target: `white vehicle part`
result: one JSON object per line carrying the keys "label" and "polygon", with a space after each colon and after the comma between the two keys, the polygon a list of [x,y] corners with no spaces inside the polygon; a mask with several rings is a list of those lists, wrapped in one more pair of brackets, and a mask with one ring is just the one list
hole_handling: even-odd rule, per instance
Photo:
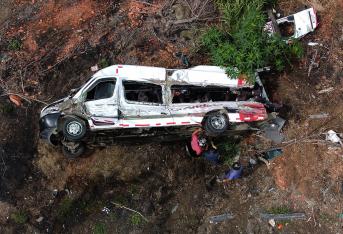
{"label": "white vehicle part", "polygon": [[[88,121],[92,131],[97,130],[111,129],[130,128],[145,128],[158,127],[181,126],[192,126],[196,125],[200,126],[207,112],[188,114],[184,116],[165,118],[152,118],[148,119],[144,118],[140,119],[121,119],[120,118],[118,122],[114,122],[110,119],[102,118],[93,118]],[[261,121],[267,119],[267,114],[263,104],[259,103],[249,102],[244,102],[240,103],[240,109],[238,113],[228,113],[229,122],[234,123]],[[97,121],[98,125],[93,124]],[[98,124],[102,122],[104,124]]]}
{"label": "white vehicle part", "polygon": [[[286,40],[290,39],[295,38],[295,39],[300,38],[311,32],[312,32],[317,28],[318,24],[316,13],[314,9],[315,8],[309,8],[289,16],[284,17],[276,20],[276,21],[280,26],[280,24],[288,22],[293,24],[294,35],[284,39]],[[271,21],[270,21],[265,24],[264,31],[265,31],[270,35],[274,34],[275,32]]]}
{"label": "white vehicle part", "polygon": [[204,86],[211,86],[209,85],[217,86],[230,87],[234,88],[241,87],[250,87],[254,86],[245,82],[247,81],[240,79],[232,79],[226,74],[221,69],[220,72],[195,70],[189,69],[191,70],[178,70],[174,72],[173,73],[168,79],[173,83],[176,84],[180,84],[184,83],[188,84]]}
{"label": "white vehicle part", "polygon": [[303,11],[294,14],[294,19],[296,31],[294,37],[295,38],[300,38],[309,33],[309,32],[313,32],[315,28],[316,28],[318,24],[316,16],[316,14],[313,8],[310,8]]}

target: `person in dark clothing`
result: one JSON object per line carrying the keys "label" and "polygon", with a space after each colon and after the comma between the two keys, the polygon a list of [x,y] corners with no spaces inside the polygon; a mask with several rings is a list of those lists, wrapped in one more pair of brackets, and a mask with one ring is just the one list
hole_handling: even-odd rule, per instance
{"label": "person in dark clothing", "polygon": [[226,171],[224,175],[219,178],[218,178],[217,182],[222,183],[226,183],[232,180],[239,179],[237,178],[241,178],[243,172],[243,168],[241,164],[239,162],[235,162],[232,166],[230,170]]}
{"label": "person in dark clothing", "polygon": [[219,152],[215,149],[211,147],[211,148],[204,152],[203,151],[203,155],[204,159],[208,160],[210,162],[215,165],[218,165],[220,162],[220,157]]}

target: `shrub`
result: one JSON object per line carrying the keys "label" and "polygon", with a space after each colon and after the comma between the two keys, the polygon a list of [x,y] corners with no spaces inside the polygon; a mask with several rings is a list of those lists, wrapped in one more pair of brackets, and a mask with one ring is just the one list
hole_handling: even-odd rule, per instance
{"label": "shrub", "polygon": [[8,49],[14,51],[20,50],[22,47],[22,42],[18,39],[13,39],[9,41],[8,44]]}
{"label": "shrub", "polygon": [[291,212],[291,209],[288,207],[284,205],[280,205],[282,206],[271,207],[269,210],[270,213],[275,214],[286,214]]}
{"label": "shrub", "polygon": [[17,211],[19,212],[12,213],[11,216],[10,216],[13,221],[18,224],[23,224],[27,222],[28,220],[28,216],[26,212],[22,211]]}
{"label": "shrub", "polygon": [[236,78],[240,74],[246,75],[250,81],[254,79],[255,70],[267,66],[273,66],[278,70],[282,70],[286,65],[290,63],[291,57],[300,58],[303,53],[300,43],[296,41],[288,46],[280,37],[267,35],[263,30],[267,18],[262,9],[267,2],[263,0],[217,0],[217,3],[223,15],[224,23],[216,27],[209,28],[201,37],[201,45],[210,55],[213,63],[218,66],[225,67],[227,72],[231,78]]}
{"label": "shrub", "polygon": [[107,232],[106,233],[106,228],[105,224],[101,223],[96,223],[94,226],[93,230],[93,234],[106,234]]}
{"label": "shrub", "polygon": [[57,219],[61,222],[63,222],[73,216],[74,204],[73,200],[69,198],[64,198],[59,205],[57,211]]}
{"label": "shrub", "polygon": [[130,218],[131,223],[136,226],[140,225],[143,221],[142,217],[138,214],[137,213],[133,213]]}
{"label": "shrub", "polygon": [[104,68],[109,66],[110,65],[107,59],[105,58],[101,58],[99,62],[99,64],[100,68]]}
{"label": "shrub", "polygon": [[264,0],[216,0],[216,3],[220,11],[222,12],[224,21],[227,26],[229,30],[233,27],[235,27],[240,21],[240,20],[247,10],[254,8],[256,8],[261,9],[263,6],[265,2]]}
{"label": "shrub", "polygon": [[226,165],[231,166],[233,163],[235,158],[239,152],[239,146],[236,142],[229,138],[227,138],[217,145],[219,153],[220,153],[223,164]]}

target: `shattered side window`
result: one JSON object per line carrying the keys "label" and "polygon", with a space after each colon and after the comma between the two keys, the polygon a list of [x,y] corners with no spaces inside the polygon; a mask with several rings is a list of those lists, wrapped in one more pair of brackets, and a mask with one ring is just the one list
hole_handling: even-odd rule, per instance
{"label": "shattered side window", "polygon": [[90,90],[87,93],[86,101],[90,101],[95,100],[104,99],[112,97],[114,92],[115,86],[115,80],[112,80],[108,81],[104,81],[99,83],[94,87]]}
{"label": "shattered side window", "polygon": [[230,101],[235,98],[229,88],[225,87],[211,86],[204,87],[200,86],[184,85],[173,85],[171,86],[172,98],[172,103],[194,103],[209,102],[226,101]]}
{"label": "shattered side window", "polygon": [[141,102],[150,103],[156,103],[161,104],[163,103],[162,94],[162,86],[158,85],[147,83],[131,81],[123,81],[125,99],[129,101]]}

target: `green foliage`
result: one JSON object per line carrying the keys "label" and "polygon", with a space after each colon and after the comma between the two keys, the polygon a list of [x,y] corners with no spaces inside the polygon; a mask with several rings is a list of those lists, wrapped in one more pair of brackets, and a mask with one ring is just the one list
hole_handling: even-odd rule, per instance
{"label": "green foliage", "polygon": [[137,226],[143,223],[144,220],[142,218],[139,214],[135,213],[134,213],[130,216],[130,220],[131,224],[135,225],[136,226]]}
{"label": "green foliage", "polygon": [[107,233],[105,224],[101,223],[96,223],[94,226],[93,230],[93,234],[105,234]]}
{"label": "green foliage", "polygon": [[3,103],[5,104],[0,104],[0,113],[3,114],[9,114],[13,112],[15,110],[13,105],[12,105],[8,103]]}
{"label": "green foliage", "polygon": [[248,79],[253,80],[256,69],[266,66],[273,66],[278,70],[282,70],[290,62],[290,58],[300,58],[304,52],[299,42],[295,41],[291,45],[287,45],[285,41],[278,37],[274,36],[269,36],[262,30],[267,19],[262,10],[267,1],[263,0],[216,0],[217,4],[223,15],[224,19],[223,25],[209,28],[201,37],[201,45],[210,55],[214,64],[218,66],[225,67],[227,72],[231,78],[235,78],[241,74],[247,75]]}
{"label": "green foliage", "polygon": [[133,195],[139,194],[139,189],[138,185],[134,184],[131,184],[129,188],[129,192],[132,196]]}
{"label": "green foliage", "polygon": [[265,2],[264,0],[216,0],[217,5],[223,15],[224,21],[227,26],[229,30],[233,28],[239,23],[241,18],[244,16],[245,12],[254,9],[258,10],[262,9],[263,6]]}
{"label": "green foliage", "polygon": [[291,212],[291,209],[288,207],[283,205],[281,206],[271,207],[269,210],[270,213],[275,214],[286,214]]}
{"label": "green foliage", "polygon": [[28,220],[28,216],[26,212],[22,211],[17,211],[19,212],[15,212],[10,215],[12,216],[10,216],[13,221],[18,224],[23,224],[27,222]]}
{"label": "green foliage", "polygon": [[117,194],[115,198],[114,197],[114,202],[119,204],[122,205],[128,205],[129,201],[127,197],[121,194]]}
{"label": "green foliage", "polygon": [[118,219],[117,215],[116,214],[116,213],[111,212],[109,215],[111,221],[114,221]]}
{"label": "green foliage", "polygon": [[99,64],[100,68],[104,68],[109,66],[109,63],[106,58],[102,58],[101,60],[100,58]]}
{"label": "green foliage", "polygon": [[222,44],[223,40],[225,40],[226,36],[225,33],[224,33],[217,28],[215,27],[211,27],[202,35],[201,40],[201,44],[205,47],[210,49],[214,49],[221,44]]}
{"label": "green foliage", "polygon": [[231,166],[234,162],[234,159],[239,152],[239,148],[238,144],[229,138],[226,138],[225,140],[217,145],[218,150],[220,155],[221,155],[224,166],[225,165]]}
{"label": "green foliage", "polygon": [[20,50],[22,47],[22,42],[18,39],[13,39],[9,41],[8,44],[8,49],[14,51]]}
{"label": "green foliage", "polygon": [[94,199],[96,200],[89,200],[77,202],[74,206],[75,206],[75,209],[78,209],[80,213],[81,212],[85,214],[90,214],[99,210],[107,204],[102,200]]}
{"label": "green foliage", "polygon": [[66,220],[73,215],[74,206],[73,201],[72,199],[68,198],[64,198],[59,205],[58,209],[57,210],[57,219],[62,222]]}

